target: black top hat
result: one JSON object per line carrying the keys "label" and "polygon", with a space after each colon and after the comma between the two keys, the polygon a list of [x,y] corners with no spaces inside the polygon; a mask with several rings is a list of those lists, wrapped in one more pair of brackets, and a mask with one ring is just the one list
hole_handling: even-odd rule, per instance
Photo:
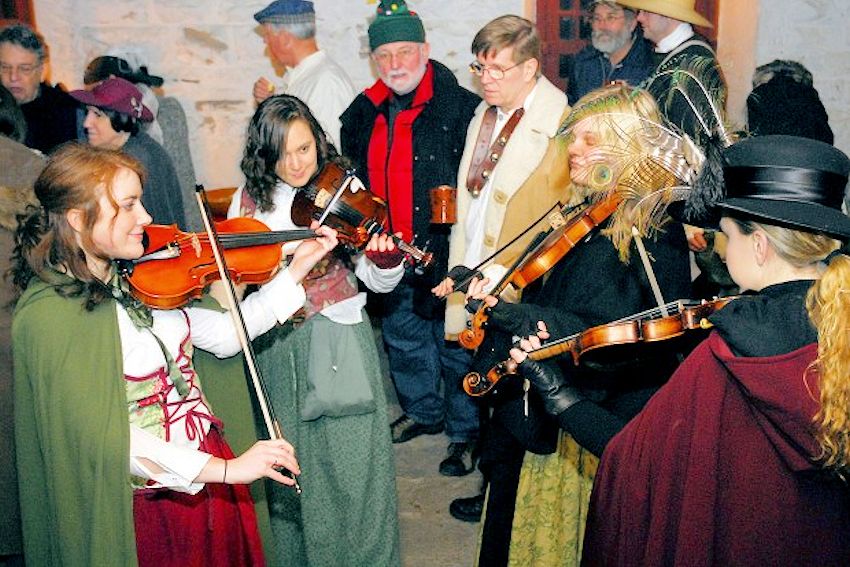
{"label": "black top hat", "polygon": [[101,56],[92,60],[87,67],[84,73],[84,84],[88,85],[106,80],[111,76],[113,76],[127,80],[133,83],[141,83],[153,87],[160,87],[163,83],[163,78],[149,73],[146,66],[142,66],[137,70],[133,69],[126,59],[110,56]]}
{"label": "black top hat", "polygon": [[850,239],[850,218],[841,211],[850,169],[850,159],[842,152],[829,144],[806,138],[782,135],[749,137],[724,150],[724,171],[725,197],[718,205],[720,214],[739,213],[754,219],[813,232],[821,232],[839,239]]}

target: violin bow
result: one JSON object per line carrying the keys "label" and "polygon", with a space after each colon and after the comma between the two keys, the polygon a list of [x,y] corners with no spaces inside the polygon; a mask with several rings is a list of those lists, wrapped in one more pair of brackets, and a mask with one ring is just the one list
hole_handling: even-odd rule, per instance
{"label": "violin bow", "polygon": [[[218,234],[210,219],[209,206],[204,189],[202,185],[196,185],[196,197],[201,216],[224,288],[233,321],[249,372],[254,390],[267,432],[271,439],[284,439],[282,431],[271,406],[265,384],[257,365],[254,351],[249,336],[246,324],[236,294],[235,288],[230,277],[225,257],[222,253]],[[281,471],[290,476],[295,482],[293,487],[297,494],[301,494],[302,490],[295,475],[288,471]]]}
{"label": "violin bow", "polygon": [[656,301],[664,317],[669,315],[664,299],[653,268],[649,258],[639,231],[636,226],[633,225],[631,230],[645,271],[646,273]]}
{"label": "violin bow", "polygon": [[[461,291],[468,286],[472,279],[480,275],[480,269],[497,256],[512,245],[545,219],[556,209],[563,209],[563,205],[559,202],[556,202],[542,215],[528,226],[522,230],[508,242],[484,259],[477,265],[470,270],[471,275],[456,283],[454,287],[454,291]],[[562,214],[568,214],[581,206],[581,204],[570,207],[566,211],[562,210]],[[527,248],[519,258],[521,260],[531,251]],[[514,267],[520,263],[516,262]],[[446,295],[441,299],[446,299]]]}
{"label": "violin bow", "polygon": [[344,192],[352,182],[355,176],[355,171],[352,169],[346,169],[343,181],[335,192],[331,199],[326,206],[318,220],[319,225],[323,225],[325,220],[331,212],[332,208],[339,200]]}

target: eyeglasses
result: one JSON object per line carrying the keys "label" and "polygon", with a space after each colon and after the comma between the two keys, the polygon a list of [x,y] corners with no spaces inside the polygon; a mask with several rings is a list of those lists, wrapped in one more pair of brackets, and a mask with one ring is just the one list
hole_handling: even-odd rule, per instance
{"label": "eyeglasses", "polygon": [[30,76],[40,69],[42,65],[41,63],[31,64],[25,64],[16,66],[0,63],[0,75],[11,76],[15,72],[20,75]]}
{"label": "eyeglasses", "polygon": [[527,59],[503,69],[499,67],[488,67],[477,61],[470,63],[469,67],[469,71],[479,77],[483,77],[484,73],[487,72],[493,80],[497,81],[503,79],[507,71],[508,71],[524,63]]}
{"label": "eyeglasses", "polygon": [[408,60],[414,56],[419,52],[419,48],[412,46],[406,46],[400,48],[394,52],[387,50],[381,50],[373,52],[373,58],[380,63],[385,63],[391,61],[394,57],[400,60]]}
{"label": "eyeglasses", "polygon": [[597,25],[605,23],[606,24],[612,24],[626,17],[622,14],[617,15],[613,14],[609,14],[605,16],[594,15],[591,17],[589,19],[591,23]]}

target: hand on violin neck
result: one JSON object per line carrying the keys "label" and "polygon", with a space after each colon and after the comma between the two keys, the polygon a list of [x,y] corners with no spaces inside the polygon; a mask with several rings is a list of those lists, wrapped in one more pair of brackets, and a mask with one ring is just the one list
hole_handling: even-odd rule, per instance
{"label": "hand on violin neck", "polygon": [[[583,400],[583,397],[577,389],[569,386],[561,371],[555,365],[538,362],[529,358],[525,357],[518,367],[521,374],[529,381],[531,385],[541,398],[547,413],[553,416],[559,415],[577,403]],[[511,352],[511,356],[516,362],[516,356],[522,357],[522,352],[515,348]]]}
{"label": "hand on violin neck", "polygon": [[491,295],[488,295],[485,290],[490,281],[486,278],[480,280],[476,277],[473,277],[469,285],[466,298],[466,310],[473,314],[483,307],[489,310],[499,302],[499,299]]}
{"label": "hand on violin neck", "polygon": [[454,280],[450,277],[446,277],[436,286],[431,289],[433,295],[439,298],[443,298],[454,292]]}
{"label": "hand on violin neck", "polygon": [[[365,254],[378,268],[385,269],[393,268],[401,264],[404,258],[404,254],[396,245],[392,237],[385,233],[379,234],[373,234],[366,246]],[[396,238],[401,238],[401,232],[395,234]]]}
{"label": "hand on violin neck", "polygon": [[327,226],[320,226],[315,221],[310,228],[316,231],[317,237],[313,239],[303,241],[294,251],[293,257],[288,266],[290,274],[295,282],[301,282],[315,265],[319,261],[331,250],[338,244],[337,236],[337,232],[333,229]]}
{"label": "hand on violin neck", "polygon": [[473,277],[482,277],[480,272],[474,271],[467,267],[462,265],[457,265],[448,272],[446,278],[436,287],[432,289],[432,292],[439,297],[443,297],[455,291],[466,293],[468,289],[469,284]]}
{"label": "hand on violin neck", "polygon": [[[526,336],[521,338],[516,342],[511,350],[512,356],[517,364],[521,363],[525,358],[527,353],[541,348],[544,341],[550,337],[544,321],[538,321],[537,324],[538,329],[536,334]],[[521,355],[521,358],[513,357],[513,350],[517,351],[517,356]]]}

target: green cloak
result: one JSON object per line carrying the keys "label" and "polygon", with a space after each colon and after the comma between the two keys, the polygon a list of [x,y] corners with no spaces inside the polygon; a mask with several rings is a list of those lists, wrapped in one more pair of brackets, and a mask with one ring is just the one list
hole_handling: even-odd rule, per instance
{"label": "green cloak", "polygon": [[113,300],[104,301],[92,311],[85,311],[82,298],[63,298],[48,284],[34,279],[18,302],[12,329],[15,369],[15,428],[25,559],[29,566],[55,565],[89,567],[99,565],[123,566],[137,565],[131,486],[129,475],[129,424],[116,310]]}

